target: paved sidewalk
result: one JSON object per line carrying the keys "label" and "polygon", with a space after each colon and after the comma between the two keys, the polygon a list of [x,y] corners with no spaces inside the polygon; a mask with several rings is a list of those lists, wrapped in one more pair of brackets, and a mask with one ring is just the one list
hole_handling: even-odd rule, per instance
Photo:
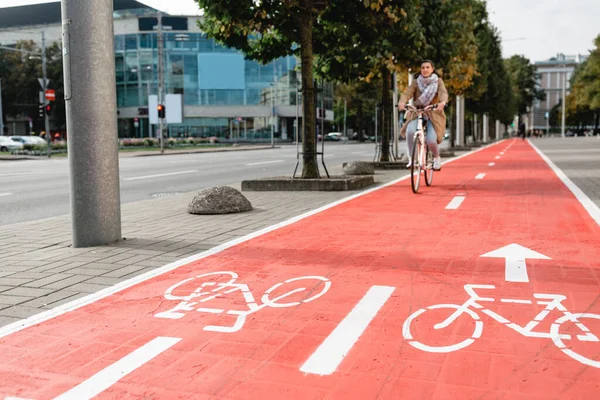
{"label": "paved sidewalk", "polygon": [[[0,327],[65,303],[183,258],[190,256],[349,196],[357,192],[243,192],[253,205],[254,210],[248,213],[209,216],[191,215],[187,213],[187,206],[196,192],[126,204],[122,206],[122,231],[125,241],[113,245],[81,249],[71,248],[70,215],[17,224],[0,226],[0,248],[2,260],[0,264]],[[387,182],[407,173],[405,171],[377,171],[375,176],[377,184]],[[341,166],[332,166],[330,173],[341,173]]]}

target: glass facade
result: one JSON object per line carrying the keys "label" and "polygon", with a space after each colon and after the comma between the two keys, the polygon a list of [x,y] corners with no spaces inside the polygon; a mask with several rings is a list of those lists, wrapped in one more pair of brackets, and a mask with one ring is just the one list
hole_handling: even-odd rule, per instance
{"label": "glass facade", "polygon": [[[295,56],[282,57],[266,65],[245,58],[241,52],[224,46],[200,33],[185,33],[166,32],[164,36],[164,81],[166,94],[182,94],[184,106],[264,106],[295,105],[297,81],[299,77],[298,62]],[[135,107],[141,109],[148,106],[148,95],[158,93],[158,38],[156,33],[146,33],[119,35],[115,36],[115,55],[117,90],[117,104],[119,108]],[[183,124],[170,125],[170,136],[212,136],[229,137],[239,130],[242,138],[270,136],[270,118],[230,115],[225,118],[202,118],[185,114]],[[119,136],[124,137],[148,137],[151,133],[146,117],[141,113],[139,126],[133,127],[133,120],[119,120]],[[325,109],[333,110],[333,85],[327,85],[325,91]]]}

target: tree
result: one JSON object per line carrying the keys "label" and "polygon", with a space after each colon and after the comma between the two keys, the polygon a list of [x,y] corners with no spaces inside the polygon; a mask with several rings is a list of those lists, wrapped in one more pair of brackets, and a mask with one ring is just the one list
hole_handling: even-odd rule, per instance
{"label": "tree", "polygon": [[475,34],[477,41],[477,73],[474,77],[473,84],[465,93],[467,109],[476,114],[485,113],[490,114],[492,120],[497,119],[506,124],[511,122],[515,112],[514,107],[510,79],[503,63],[501,44],[498,30],[490,23],[485,3],[479,1],[475,3],[475,13],[476,25]]}
{"label": "tree", "polygon": [[[339,1],[326,10],[316,28],[316,34],[320,39],[315,45],[317,56],[317,73],[330,79],[345,82],[363,82],[368,83],[375,79],[380,81],[381,87],[381,146],[380,161],[385,162],[390,161],[390,138],[393,109],[391,94],[393,87],[391,79],[393,71],[400,71],[415,60],[422,45],[422,34],[419,24],[420,8],[417,0],[381,0],[370,2],[366,9],[361,1]],[[362,99],[358,98],[358,103],[362,110]]]}
{"label": "tree", "polygon": [[545,93],[537,87],[537,82],[541,76],[536,71],[535,65],[531,64],[530,60],[520,55],[515,55],[505,61],[505,66],[509,74],[512,87],[515,104],[515,108],[519,115],[526,114],[533,104],[535,100],[545,101]]}
{"label": "tree", "polygon": [[318,178],[318,164],[314,152],[316,141],[315,116],[315,95],[313,61],[313,33],[315,24],[319,23],[325,10],[344,0],[291,0],[287,1],[273,0],[196,0],[204,14],[204,19],[199,26],[210,36],[245,53],[247,57],[265,63],[280,57],[290,55],[300,55],[301,65],[305,138],[303,140],[303,178]]}
{"label": "tree", "polygon": [[589,58],[577,68],[572,78],[572,102],[574,105],[574,111],[581,113],[591,112],[593,115],[595,130],[598,130],[600,123],[600,35],[594,40],[595,49],[591,51]]}
{"label": "tree", "polygon": [[[41,49],[32,41],[18,41],[14,49],[27,51],[27,53],[16,51],[5,50],[0,53],[0,74],[2,78],[3,94],[3,107],[5,116],[16,117],[27,116],[33,120],[35,129],[44,130],[44,118],[39,116],[39,92],[42,90],[37,78],[42,77],[42,70]],[[55,109],[52,117],[53,125],[60,128],[65,126],[65,111],[63,85],[62,58],[61,48],[58,43],[53,43],[47,50],[47,76],[50,81],[49,88],[56,91]],[[36,52],[39,56],[30,54]]]}

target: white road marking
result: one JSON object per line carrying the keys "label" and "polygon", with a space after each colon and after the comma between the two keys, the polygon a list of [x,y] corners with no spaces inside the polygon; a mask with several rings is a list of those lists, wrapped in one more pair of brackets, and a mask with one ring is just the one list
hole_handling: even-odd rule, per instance
{"label": "white road marking", "polygon": [[476,178],[476,179],[481,180],[485,178],[486,174],[485,173],[481,173],[477,175]]}
{"label": "white road marking", "polygon": [[270,164],[281,163],[285,161],[283,160],[276,160],[272,161],[260,162],[246,164],[246,166],[252,166],[265,165]]}
{"label": "white road marking", "polygon": [[154,358],[180,341],[180,338],[166,337],[157,337],[111,365],[94,375],[90,378],[54,399],[55,400],[84,400],[91,399],[112,386],[124,377]]}
{"label": "white road marking", "polygon": [[12,193],[0,193],[0,197],[10,196],[14,194]]}
{"label": "white road marking", "polygon": [[532,304],[532,301],[530,300],[512,299],[501,299],[501,302],[506,303],[526,304]]}
{"label": "white road marking", "polygon": [[501,157],[500,156],[496,156],[495,159],[500,159]]}
{"label": "white road marking", "polygon": [[[136,285],[172,271],[180,267],[216,254],[240,244],[290,225],[355,199],[394,185],[410,178],[410,173],[395,180],[352,195],[325,205],[321,207],[291,218],[280,223],[269,226],[244,236],[219,245],[210,249],[152,270],[96,292],[24,319],[13,322],[0,328],[0,339],[12,334],[91,304]],[[481,147],[475,150],[447,160],[442,162],[442,166],[477,153],[501,142],[499,142]]]}
{"label": "white road marking", "polygon": [[149,179],[168,176],[187,174],[198,172],[198,170],[187,170],[189,171],[184,171],[169,173],[159,174],[153,175],[143,176],[128,178],[123,178],[124,181],[131,181]]}
{"label": "white road marking", "polygon": [[384,286],[372,286],[366,294],[352,310],[340,323],[301,367],[300,371],[306,373],[321,375],[329,375],[335,372],[337,368],[376,315],[378,311],[382,308],[394,291],[396,287]]}
{"label": "white road marking", "polygon": [[529,281],[526,262],[527,259],[532,259],[549,260],[550,258],[542,254],[515,243],[514,243],[487,253],[480,257],[495,258],[505,258],[505,281],[510,282],[520,282],[524,283]]}
{"label": "white road marking", "polygon": [[495,163],[494,162],[490,162],[488,165],[491,167],[495,166]]}
{"label": "white road marking", "polygon": [[499,153],[502,155],[503,155],[506,153],[504,152]]}
{"label": "white road marking", "polygon": [[454,209],[458,209],[461,205],[465,199],[465,196],[455,196],[451,201],[446,207],[446,209],[450,210]]}

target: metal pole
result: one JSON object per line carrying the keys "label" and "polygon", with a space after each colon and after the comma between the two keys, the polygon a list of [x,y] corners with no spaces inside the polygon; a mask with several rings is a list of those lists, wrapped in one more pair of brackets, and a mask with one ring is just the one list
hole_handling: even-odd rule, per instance
{"label": "metal pole", "polygon": [[116,93],[116,75],[114,59],[113,1],[109,0],[96,0],[92,2],[83,2],[79,0],[62,0],[64,88],[65,93],[70,172],[70,188],[73,247],[98,246],[121,239],[121,223]]}
{"label": "metal pole", "polygon": [[147,137],[151,138],[153,137],[153,133],[152,124],[150,121],[150,113],[151,111],[149,109],[150,101],[149,101],[151,93],[151,84],[149,80],[147,83],[147,92],[148,100],[148,130],[149,136]]}
{"label": "metal pole", "polygon": [[321,88],[321,112],[322,116],[321,121],[321,133],[323,141],[323,145],[324,147],[325,135],[324,124],[325,120],[325,116],[326,114],[324,106],[325,88],[324,82],[322,79],[321,83],[322,87]]}
{"label": "metal pole", "polygon": [[298,157],[299,151],[299,110],[300,94],[298,86],[298,82],[296,82],[296,122],[295,133],[296,137],[297,155]]}
{"label": "metal pole", "polygon": [[49,116],[45,109],[49,102],[46,98],[46,92],[48,87],[47,78],[47,61],[46,54],[45,35],[45,31],[41,31],[42,41],[42,59],[43,81],[44,107],[44,116],[46,136],[47,146],[47,157],[50,158],[51,156],[51,136],[50,131]]}
{"label": "metal pole", "polygon": [[273,149],[274,145],[274,134],[275,114],[275,75],[272,88],[273,88],[271,95],[271,146]]}
{"label": "metal pole", "polygon": [[461,106],[460,96],[456,96],[456,131],[455,146],[459,146],[462,144],[461,137]]}
{"label": "metal pole", "polygon": [[561,131],[561,135],[563,138],[567,135],[565,134],[566,122],[566,71],[566,67],[567,66],[563,65],[564,71],[563,81],[562,94],[562,120]]}
{"label": "metal pole", "polygon": [[2,82],[0,78],[0,136],[4,135],[4,128],[3,115],[2,96]]}
{"label": "metal pole", "polygon": [[344,99],[344,121],[343,130],[344,128],[343,136],[346,137],[347,135],[347,127],[346,123],[347,119],[347,101],[348,100]]}
{"label": "metal pole", "polygon": [[[158,104],[162,104],[164,108],[164,47],[162,29],[162,14],[160,11],[158,14],[158,26],[157,30],[158,42],[158,87]],[[159,117],[159,134],[161,149],[161,154],[164,154],[164,119]]]}
{"label": "metal pole", "polygon": [[500,139],[500,121],[498,120],[496,120],[495,133],[496,131],[496,141],[499,141]]}
{"label": "metal pole", "polygon": [[488,132],[489,128],[488,115],[484,113],[483,116],[483,143],[487,143],[488,141]]}

